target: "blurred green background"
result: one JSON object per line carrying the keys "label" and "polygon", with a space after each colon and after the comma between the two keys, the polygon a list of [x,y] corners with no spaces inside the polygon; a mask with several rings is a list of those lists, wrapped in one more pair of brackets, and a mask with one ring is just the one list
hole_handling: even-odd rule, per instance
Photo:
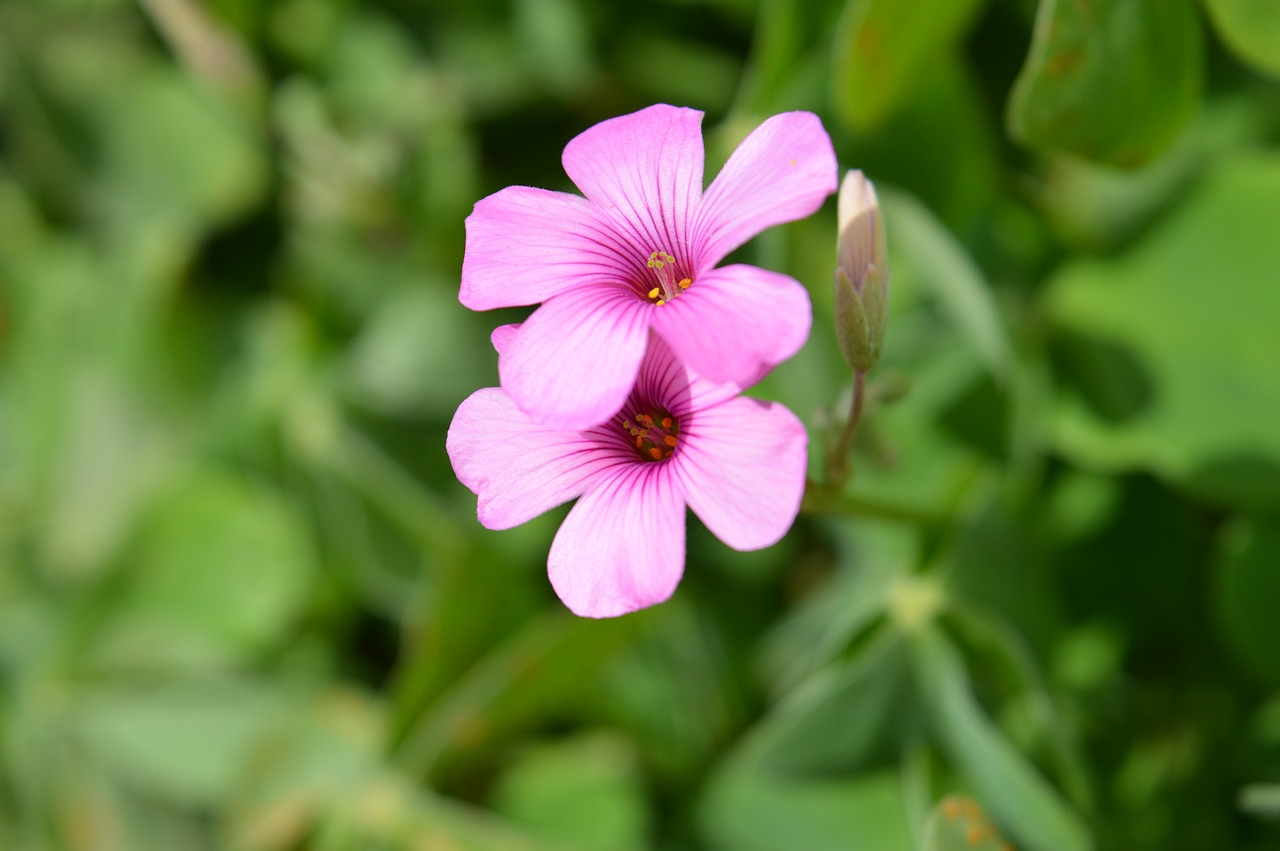
{"label": "blurred green background", "polygon": [[[1280,840],[1280,7],[1267,0],[661,0],[617,4],[579,0],[0,0],[0,850],[107,849],[625,851],[637,849],[998,849],[1029,851],[1275,851]],[[778,110],[814,109],[831,132],[843,168],[862,168],[880,187],[892,251],[891,320],[847,492],[815,500],[784,542],[762,553],[734,554],[691,520],[687,577],[670,603],[614,622],[573,619],[545,580],[546,550],[564,509],[510,532],[486,532],[444,455],[444,432],[459,401],[497,378],[487,331],[521,313],[469,314],[456,301],[465,217],[476,200],[511,183],[570,189],[558,162],[565,141],[597,121],[660,101],[705,109],[710,175],[751,127]],[[787,404],[809,424],[815,474],[851,386],[831,331],[834,201],[811,219],[765,233],[738,256],[793,275],[811,288],[816,320],[810,344],[754,391]]]}

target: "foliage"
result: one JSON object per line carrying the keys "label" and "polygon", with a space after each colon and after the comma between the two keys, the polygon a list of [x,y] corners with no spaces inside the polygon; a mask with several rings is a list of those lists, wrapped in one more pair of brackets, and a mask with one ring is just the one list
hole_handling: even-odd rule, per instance
{"label": "foliage", "polygon": [[[1280,844],[1280,627],[1280,381],[1280,240],[1280,7],[1264,0],[987,0],[757,0],[595,4],[582,0],[280,0],[0,0],[0,849],[145,849],[857,849],[953,848],[969,836],[1026,850],[1272,848]],[[464,219],[477,199],[510,183],[571,189],[558,164],[563,143],[591,123],[659,101],[705,109],[712,173],[745,132],[776,111],[810,108],[823,117],[842,163],[877,182],[890,244],[889,320],[845,488],[812,487],[792,534],[763,553],[732,553],[691,519],[687,576],[671,603],[614,621],[575,620],[545,582],[545,555],[562,511],[502,534],[483,530],[443,451],[451,413],[472,390],[497,383],[489,329],[521,313],[472,314],[456,302]],[[743,260],[790,273],[810,287],[816,322],[808,346],[759,387],[806,420],[818,479],[853,383],[833,335],[834,200],[818,215],[767,234],[738,252]]]}

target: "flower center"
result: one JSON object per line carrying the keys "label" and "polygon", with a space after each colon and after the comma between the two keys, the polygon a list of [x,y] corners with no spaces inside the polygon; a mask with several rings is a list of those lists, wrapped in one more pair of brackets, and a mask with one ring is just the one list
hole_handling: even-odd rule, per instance
{"label": "flower center", "polygon": [[646,297],[650,302],[660,306],[673,299],[691,286],[692,278],[678,274],[675,257],[665,251],[653,251],[649,257],[646,265],[653,273],[659,285],[648,290]]}
{"label": "flower center", "polygon": [[634,420],[624,420],[622,427],[631,435],[633,448],[644,461],[661,461],[671,457],[678,442],[679,420],[660,408],[655,410],[636,414]]}

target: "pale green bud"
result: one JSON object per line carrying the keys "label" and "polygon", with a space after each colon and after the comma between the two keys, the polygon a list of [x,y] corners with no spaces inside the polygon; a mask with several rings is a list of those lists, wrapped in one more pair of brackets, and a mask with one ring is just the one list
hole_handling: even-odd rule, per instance
{"label": "pale green bud", "polygon": [[841,185],[838,198],[838,253],[835,277],[835,319],[837,340],[843,355],[852,368],[859,371],[869,370],[878,361],[883,343],[889,274],[884,222],[874,187],[858,169],[847,173]]}

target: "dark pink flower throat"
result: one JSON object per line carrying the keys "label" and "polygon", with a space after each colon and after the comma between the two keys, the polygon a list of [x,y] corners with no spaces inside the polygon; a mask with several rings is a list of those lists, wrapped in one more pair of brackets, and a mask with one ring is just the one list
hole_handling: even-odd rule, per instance
{"label": "dark pink flower throat", "polygon": [[648,461],[662,461],[670,458],[678,444],[679,420],[663,409],[656,409],[636,414],[634,420],[624,420],[622,427],[631,436],[633,447],[641,459]]}
{"label": "dark pink flower throat", "polygon": [[646,264],[654,277],[647,280],[651,283],[656,279],[657,285],[647,290],[645,296],[650,302],[660,306],[673,299],[692,285],[692,280],[679,266],[675,257],[664,250],[651,252]]}

